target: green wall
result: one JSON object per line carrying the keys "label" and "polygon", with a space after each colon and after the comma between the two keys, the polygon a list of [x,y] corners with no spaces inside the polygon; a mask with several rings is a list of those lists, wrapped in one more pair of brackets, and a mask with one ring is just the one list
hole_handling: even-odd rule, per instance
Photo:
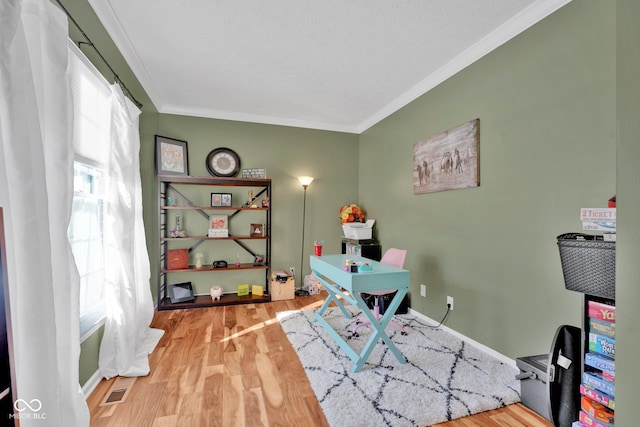
{"label": "green wall", "polygon": [[[314,240],[325,240],[326,253],[339,253],[341,232],[338,210],[341,205],[357,201],[358,163],[358,135],[279,126],[159,114],[157,134],[187,141],[189,157],[189,173],[193,176],[209,176],[205,164],[206,155],[216,147],[229,147],[238,153],[243,168],[266,168],[267,175],[272,181],[272,269],[287,269],[292,266],[299,272],[302,259],[302,230],[303,188],[296,177],[306,175],[315,177],[307,191],[304,261],[303,274],[309,274],[308,257],[311,253]],[[233,291],[238,283],[252,281],[250,273],[196,273],[186,276],[170,277],[170,282],[188,280],[193,282],[196,292],[207,294],[213,283],[220,284],[228,291]],[[145,197],[145,210],[154,211],[145,215],[149,248],[155,284],[157,263],[154,256],[157,252],[157,207],[155,178],[152,171],[145,171],[146,188],[153,189]],[[239,247],[230,242],[219,242],[211,245],[203,245],[197,249],[204,253],[206,263],[221,258],[233,263],[236,255],[247,256]],[[148,166],[154,163],[152,140],[146,140],[141,161]],[[184,228],[189,229],[191,217],[186,216]],[[255,280],[265,280],[261,272]],[[246,191],[239,196],[246,199]],[[202,218],[194,218],[200,224]]]}
{"label": "green wall", "polygon": [[[565,290],[555,237],[563,233],[581,230],[579,208],[604,206],[616,190],[615,95],[615,7],[611,2],[582,1],[571,3],[362,134],[360,138],[360,202],[377,221],[378,235],[385,249],[392,246],[408,248],[407,268],[412,271],[411,307],[437,320],[445,313],[447,295],[455,297],[454,309],[446,325],[512,358],[548,352],[557,327],[564,324],[581,324],[581,294]],[[480,187],[428,194],[413,195],[413,144],[475,118],[480,118]],[[419,297],[419,284],[427,284],[427,298]]]}
{"label": "green wall", "polygon": [[84,386],[96,372],[98,369],[98,357],[100,345],[104,332],[104,327],[100,327],[96,332],[86,338],[81,345],[81,351],[79,363],[79,380],[81,385]]}
{"label": "green wall", "polygon": [[632,426],[638,424],[635,408],[640,380],[640,371],[637,367],[638,354],[640,354],[640,342],[637,326],[640,322],[640,311],[637,306],[640,301],[640,287],[638,283],[640,275],[640,222],[640,200],[638,193],[640,182],[640,123],[638,116],[640,109],[640,87],[637,82],[640,71],[640,28],[637,21],[640,16],[640,3],[635,0],[618,0],[617,5],[617,47],[616,51],[617,75],[617,175],[618,224],[616,294],[617,318],[616,332],[618,343],[618,351],[616,355],[616,426]]}

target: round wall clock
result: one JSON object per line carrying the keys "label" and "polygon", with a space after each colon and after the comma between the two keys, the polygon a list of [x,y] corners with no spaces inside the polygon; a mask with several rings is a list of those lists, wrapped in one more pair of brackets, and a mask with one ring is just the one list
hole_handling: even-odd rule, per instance
{"label": "round wall clock", "polygon": [[240,169],[240,159],[236,152],[228,148],[221,147],[213,150],[209,153],[206,159],[206,166],[209,173],[214,176],[223,177],[232,177],[237,175]]}

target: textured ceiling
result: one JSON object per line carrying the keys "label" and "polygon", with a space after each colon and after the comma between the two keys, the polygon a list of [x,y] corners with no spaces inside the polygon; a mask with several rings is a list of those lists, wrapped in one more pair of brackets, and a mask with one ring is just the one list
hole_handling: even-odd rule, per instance
{"label": "textured ceiling", "polygon": [[89,0],[94,10],[160,112],[166,113],[360,133],[564,5],[571,0],[237,0]]}

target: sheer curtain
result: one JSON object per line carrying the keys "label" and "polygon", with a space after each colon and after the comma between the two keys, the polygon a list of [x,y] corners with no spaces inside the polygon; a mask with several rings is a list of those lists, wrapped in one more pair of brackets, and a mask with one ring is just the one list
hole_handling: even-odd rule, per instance
{"label": "sheer curtain", "polygon": [[156,346],[164,331],[149,327],[153,314],[153,303],[150,288],[150,268],[142,217],[142,196],[139,157],[140,148],[138,118],[140,111],[123,94],[120,86],[116,84],[111,87],[112,93],[111,145],[105,201],[105,292],[107,311],[104,335],[101,344],[99,362],[101,374],[106,378],[117,376],[143,376],[149,373],[148,355]]}
{"label": "sheer curtain", "polygon": [[79,281],[67,235],[73,192],[73,152],[71,144],[71,116],[67,68],[67,17],[47,0],[1,0],[0,5],[0,203],[5,209],[9,290],[13,329],[13,347],[16,361],[17,405],[21,410],[20,426],[89,426],[89,413],[79,383]]}

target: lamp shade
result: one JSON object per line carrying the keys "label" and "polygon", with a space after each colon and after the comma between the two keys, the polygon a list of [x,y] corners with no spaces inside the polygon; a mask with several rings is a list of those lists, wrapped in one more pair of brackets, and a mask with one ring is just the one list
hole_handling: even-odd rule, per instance
{"label": "lamp shade", "polygon": [[301,176],[297,178],[299,180],[303,187],[307,187],[313,180],[315,178],[308,176]]}

